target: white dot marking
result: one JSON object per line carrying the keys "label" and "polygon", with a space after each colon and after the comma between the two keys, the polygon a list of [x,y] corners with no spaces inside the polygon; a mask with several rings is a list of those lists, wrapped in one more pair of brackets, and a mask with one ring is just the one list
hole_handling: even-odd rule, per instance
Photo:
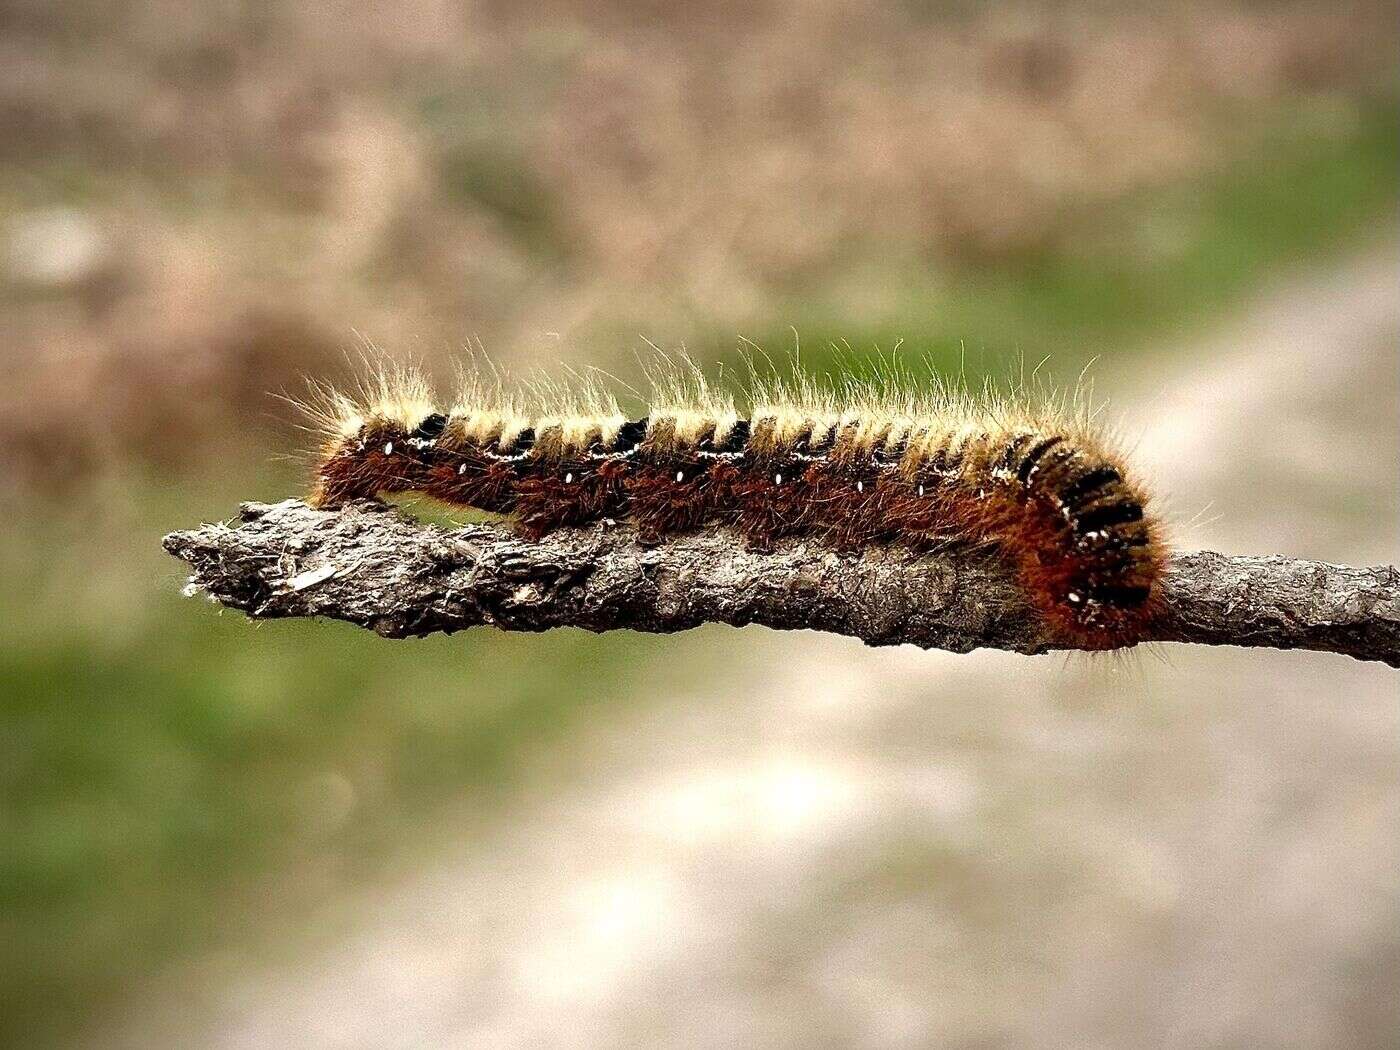
{"label": "white dot marking", "polygon": [[567,472],[565,478],[566,484],[572,483],[574,476],[572,472]]}
{"label": "white dot marking", "polygon": [[781,473],[775,473],[774,478],[774,483],[781,486],[783,479]]}
{"label": "white dot marking", "polygon": [[386,442],[383,449],[385,455],[391,455],[393,451],[393,442]]}
{"label": "white dot marking", "polygon": [[677,471],[675,478],[675,482],[679,483],[683,482],[684,478],[683,471]]}

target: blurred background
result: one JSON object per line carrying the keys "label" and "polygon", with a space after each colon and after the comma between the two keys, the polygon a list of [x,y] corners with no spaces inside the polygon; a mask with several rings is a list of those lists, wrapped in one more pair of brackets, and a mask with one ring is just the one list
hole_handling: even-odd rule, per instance
{"label": "blurred background", "polygon": [[1400,713],[1393,671],[1317,654],[1166,649],[1121,661],[868,650],[849,639],[715,628],[672,637],[498,634],[391,643],[337,624],[249,622],[179,595],[183,574],[159,549],[160,534],[305,490],[294,416],[269,393],[349,373],[345,352],[367,340],[446,379],[469,342],[509,367],[594,364],[634,379],[645,339],[732,366],[741,337],[816,365],[902,346],[916,367],[1004,375],[1020,356],[1071,382],[1086,364],[1167,505],[1180,546],[1395,563],[1400,455],[1396,9],[1376,0],[975,4],[958,0],[546,3],[3,0],[0,15],[0,1041],[12,1046],[171,1047],[1393,1047],[1400,1039]]}

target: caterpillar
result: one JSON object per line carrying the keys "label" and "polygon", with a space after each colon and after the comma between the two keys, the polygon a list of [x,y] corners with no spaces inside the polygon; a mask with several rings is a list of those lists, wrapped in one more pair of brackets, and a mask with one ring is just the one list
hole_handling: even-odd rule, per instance
{"label": "caterpillar", "polygon": [[1079,649],[1112,649],[1138,642],[1155,614],[1166,557],[1161,525],[1148,512],[1149,499],[1086,411],[1051,398],[1036,406],[1027,397],[989,394],[979,398],[944,385],[919,390],[907,384],[849,382],[825,392],[808,376],[785,382],[755,380],[745,415],[688,363],[656,373],[647,414],[630,419],[602,384],[590,378],[569,389],[547,385],[526,399],[506,393],[498,375],[468,374],[455,404],[439,405],[421,373],[400,367],[383,368],[353,396],[319,384],[304,405],[324,437],[310,500],[321,508],[398,493],[419,493],[445,503],[509,516],[532,539],[560,527],[629,518],[646,544],[689,530],[727,526],[760,551],[784,537],[806,537],[845,552],[892,542],[986,545],[1008,561],[1023,592],[1053,638]]}

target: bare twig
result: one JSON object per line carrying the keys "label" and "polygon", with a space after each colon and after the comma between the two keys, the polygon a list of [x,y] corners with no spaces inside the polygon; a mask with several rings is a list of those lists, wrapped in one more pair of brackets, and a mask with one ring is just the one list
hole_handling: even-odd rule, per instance
{"label": "bare twig", "polygon": [[[961,652],[984,646],[1030,654],[1054,649],[1003,567],[990,554],[960,551],[924,555],[898,547],[845,556],[815,544],[789,541],[770,553],[755,553],[721,531],[677,537],[659,548],[641,546],[629,525],[613,523],[553,533],[541,541],[524,540],[498,525],[469,525],[452,532],[423,524],[378,503],[361,503],[330,513],[290,499],[276,505],[244,504],[239,527],[216,524],[164,537],[165,550],[191,564],[191,585],[254,617],[323,616],[345,620],[397,639],[488,624],[507,630],[540,631],[559,626],[669,633],[709,622],[829,631],[877,645],[906,643]],[[1277,557],[1244,557],[1198,552],[1177,555],[1165,580],[1165,615],[1150,640],[1322,650],[1400,666],[1400,572],[1393,567],[1355,568]]]}

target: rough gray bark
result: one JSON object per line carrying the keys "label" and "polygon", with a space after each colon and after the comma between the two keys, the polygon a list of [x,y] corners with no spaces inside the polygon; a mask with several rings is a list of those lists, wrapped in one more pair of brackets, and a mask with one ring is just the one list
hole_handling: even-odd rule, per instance
{"label": "rough gray bark", "polygon": [[[642,547],[628,524],[606,524],[554,533],[541,541],[527,541],[496,525],[469,525],[452,532],[418,522],[389,507],[368,501],[329,513],[292,499],[275,505],[244,503],[238,527],[216,524],[165,536],[164,548],[192,566],[191,587],[254,617],[324,616],[351,622],[396,639],[486,624],[519,632],[571,626],[597,631],[622,628],[666,634],[709,622],[829,631],[877,645],[905,643],[963,653],[983,646],[1034,655],[1059,647],[1042,630],[1003,567],[989,554],[965,551],[922,554],[896,547],[846,556],[812,543],[787,542],[771,553],[750,552],[732,537],[715,531],[679,537],[659,547]],[[1244,557],[1198,552],[1177,555],[1165,580],[1166,616],[1149,640],[1323,650],[1400,666],[1400,572],[1393,567],[1355,568],[1277,557]]]}

